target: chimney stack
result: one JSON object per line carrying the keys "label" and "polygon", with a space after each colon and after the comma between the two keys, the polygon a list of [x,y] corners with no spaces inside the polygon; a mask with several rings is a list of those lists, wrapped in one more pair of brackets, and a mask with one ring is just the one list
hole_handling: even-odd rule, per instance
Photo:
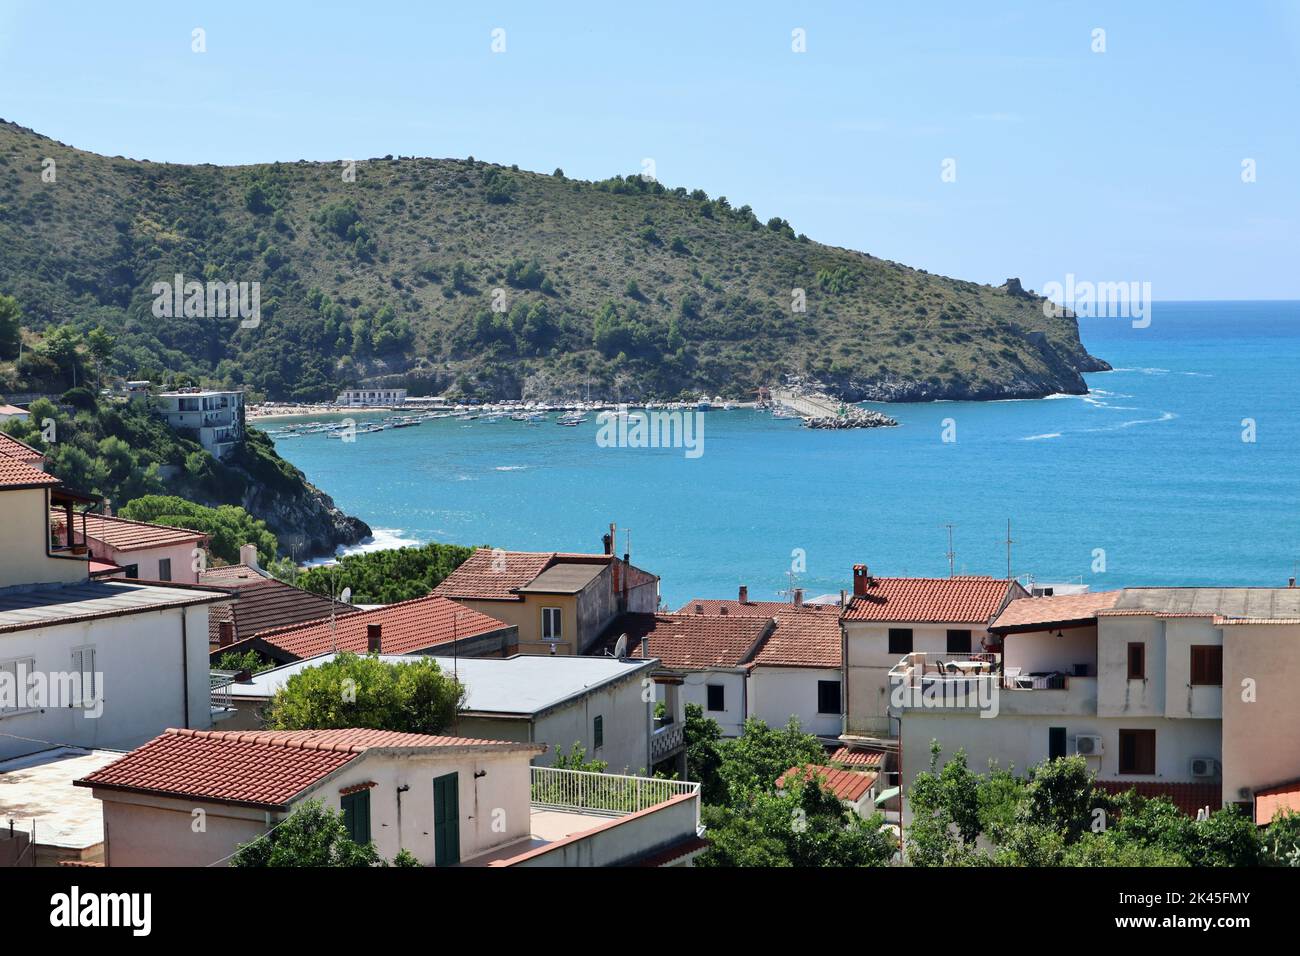
{"label": "chimney stack", "polygon": [[1288,588],[1296,588],[1296,578],[1293,576],[1289,578]]}
{"label": "chimney stack", "polygon": [[724,616],[728,614],[728,607],[724,604],[719,606],[719,614]]}
{"label": "chimney stack", "polygon": [[804,590],[801,588],[795,588],[793,591],[793,603],[795,607],[803,607]]}
{"label": "chimney stack", "polygon": [[862,596],[866,594],[870,580],[868,572],[868,566],[864,564],[855,564],[853,568],[853,590],[854,596]]}
{"label": "chimney stack", "polygon": [[218,647],[226,647],[233,643],[235,639],[235,634],[233,621],[220,621],[218,628]]}
{"label": "chimney stack", "polygon": [[372,653],[377,654],[382,653],[382,624],[374,623],[376,624],[368,624],[366,628],[367,644],[367,653]]}
{"label": "chimney stack", "polygon": [[704,607],[702,603],[695,603],[695,614],[704,614]]}
{"label": "chimney stack", "polygon": [[746,585],[739,585],[738,602],[742,604],[748,603],[748,590]]}
{"label": "chimney stack", "polygon": [[250,543],[241,546],[239,552],[239,557],[240,563],[254,569],[259,569],[256,546]]}

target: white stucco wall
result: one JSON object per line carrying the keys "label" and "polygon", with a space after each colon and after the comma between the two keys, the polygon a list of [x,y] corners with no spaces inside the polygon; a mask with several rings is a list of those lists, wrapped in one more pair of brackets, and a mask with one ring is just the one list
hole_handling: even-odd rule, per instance
{"label": "white stucco wall", "polygon": [[[611,687],[599,688],[574,701],[539,716],[534,731],[534,741],[548,743],[548,751],[535,759],[533,764],[548,766],[553,763],[556,750],[563,747],[567,754],[575,741],[583,744],[588,758],[606,761],[608,773],[644,774],[650,769],[649,742],[652,728],[654,700],[643,700],[641,680],[634,677]],[[594,720],[598,715],[603,717],[603,747],[595,747]]]}
{"label": "white stucco wall", "polygon": [[[741,734],[746,714],[745,694],[746,680],[744,673],[719,670],[685,672],[680,690],[683,704],[690,703],[698,704],[704,711],[704,716],[718,722],[724,736],[734,737]],[[708,709],[707,684],[718,684],[724,687],[724,711],[712,711]],[[656,689],[658,700],[664,700],[666,695],[660,684]]]}
{"label": "white stucco wall", "polygon": [[154,582],[162,579],[159,575],[160,560],[171,559],[171,582],[187,584],[198,584],[198,573],[194,569],[193,551],[197,544],[185,544],[128,551],[119,551],[92,539],[92,548],[95,554],[121,566],[138,565],[137,578]]}
{"label": "white stucco wall", "polygon": [[818,713],[818,681],[841,682],[840,669],[781,667],[764,666],[752,668],[749,678],[749,715],[763,720],[771,727],[783,727],[793,715],[797,717],[804,731],[822,736],[837,737],[842,731],[842,715],[838,713]]}
{"label": "white stucco wall", "polygon": [[[47,745],[14,738],[21,737],[85,747],[129,750],[171,727],[208,728],[211,724],[206,604],[185,609],[173,608],[0,634],[0,663],[20,658],[34,659],[33,671],[48,673],[71,673],[73,648],[94,646],[96,667],[103,677],[103,710],[99,718],[89,718],[81,708],[48,708],[0,717],[0,733],[14,736],[0,737],[0,759],[46,749]],[[186,624],[185,636],[188,665],[189,713],[185,716],[182,646],[182,614]]]}

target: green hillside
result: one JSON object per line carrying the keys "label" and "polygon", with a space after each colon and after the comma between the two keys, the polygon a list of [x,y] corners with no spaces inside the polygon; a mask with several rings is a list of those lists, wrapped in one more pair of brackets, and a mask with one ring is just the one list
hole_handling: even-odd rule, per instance
{"label": "green hillside", "polygon": [[[71,386],[77,354],[41,348],[41,332],[52,324],[107,328],[118,340],[103,372],[131,377],[247,386],[270,397],[317,401],[353,384],[405,385],[418,394],[449,391],[482,398],[558,398],[580,394],[612,399],[667,398],[703,392],[741,398],[789,373],[814,378],[853,399],[987,398],[1084,391],[1080,372],[1106,367],[1083,350],[1073,318],[1044,318],[1041,300],[1018,290],[953,280],[806,239],[781,219],[761,223],[746,206],[630,176],[592,183],[463,160],[387,158],[358,162],[352,183],[339,163],[286,163],[231,168],[158,164],[82,152],[11,124],[0,123],[0,291],[19,300],[27,345],[21,363],[0,364],[0,391],[55,391]],[[261,325],[242,329],[239,317],[155,317],[153,283],[186,280],[260,283]],[[792,310],[793,289],[805,289],[806,312]]]}

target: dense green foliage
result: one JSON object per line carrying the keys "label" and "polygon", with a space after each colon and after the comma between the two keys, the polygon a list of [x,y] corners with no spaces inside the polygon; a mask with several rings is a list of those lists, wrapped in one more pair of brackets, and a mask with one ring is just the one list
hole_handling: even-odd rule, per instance
{"label": "dense green foliage", "polygon": [[465,697],[465,687],[443,671],[432,656],[409,662],[391,663],[375,657],[340,652],[333,660],[305,669],[292,676],[270,701],[264,718],[267,729],[284,730],[346,728],[366,728],[435,735],[451,725]]}
{"label": "dense green foliage", "polygon": [[[8,123],[0,126],[0,290],[17,298],[31,335],[64,324],[82,335],[104,326],[118,338],[104,372],[135,378],[245,386],[273,397],[318,400],[356,382],[409,386],[418,394],[450,390],[476,396],[546,398],[585,392],[610,399],[704,391],[740,398],[789,371],[810,374],[836,384],[892,382],[995,394],[1026,386],[1047,393],[1081,385],[1075,371],[1087,363],[1073,319],[1045,317],[1039,299],[969,282],[946,279],[874,257],[809,241],[778,216],[763,222],[748,207],[631,174],[593,183],[499,167],[476,161],[384,157],[358,163],[351,182],[337,163],[284,163],[237,167],[167,165],[85,153]],[[260,325],[243,328],[239,315],[154,318],[155,283],[171,283],[178,273],[187,281],[260,283]],[[20,369],[0,367],[0,391],[19,376],[28,390],[63,391],[85,375],[52,334],[25,352]],[[58,186],[40,181],[45,157],[58,162]],[[806,311],[795,309],[795,289],[806,292]],[[1043,331],[1046,349],[1027,337]],[[0,361],[6,355],[0,320]]]}
{"label": "dense green foliage", "polygon": [[285,574],[296,586],[326,596],[341,594],[344,588],[351,588],[351,601],[363,604],[387,604],[425,596],[471,555],[474,548],[456,545],[431,543],[421,546],[368,552],[344,556],[334,564]]}
{"label": "dense green foliage", "polygon": [[[378,854],[372,843],[359,845],[348,836],[341,811],[333,811],[318,801],[307,801],[297,808],[283,821],[267,834],[239,846],[229,865],[235,867],[306,867],[355,868],[384,867],[388,865]],[[421,865],[410,852],[402,848],[392,862],[393,867],[408,867]]]}
{"label": "dense green foliage", "polygon": [[938,744],[932,748],[931,770],[917,775],[908,793],[914,818],[906,834],[907,862],[920,866],[1239,866],[1300,864],[1300,823],[1290,817],[1280,818],[1263,834],[1249,817],[1234,808],[1220,808],[1201,821],[1190,818],[1165,798],[1144,799],[1132,791],[1115,797],[1096,789],[1084,757],[1059,758],[1033,767],[1025,779],[995,767],[985,776],[970,771],[961,750],[940,766]]}
{"label": "dense green foliage", "polygon": [[255,544],[260,562],[270,561],[276,556],[277,540],[262,521],[254,518],[240,506],[226,505],[212,508],[197,504],[176,496],[164,495],[146,495],[132,500],[118,511],[121,517],[144,522],[191,529],[204,532],[210,536],[209,549],[212,555],[228,563],[239,563],[239,548],[245,544]]}
{"label": "dense green foliage", "polygon": [[721,867],[744,866],[782,867],[795,866],[877,866],[889,863],[897,848],[879,813],[865,820],[847,810],[836,797],[811,781],[793,779],[777,790],[775,781],[790,768],[824,763],[825,750],[814,736],[802,732],[796,719],[780,730],[769,728],[763,721],[750,718],[739,738],[723,740],[716,722],[704,717],[699,705],[686,705],[686,733],[689,777],[701,781],[702,817],[708,827],[711,846],[698,860],[696,865]]}

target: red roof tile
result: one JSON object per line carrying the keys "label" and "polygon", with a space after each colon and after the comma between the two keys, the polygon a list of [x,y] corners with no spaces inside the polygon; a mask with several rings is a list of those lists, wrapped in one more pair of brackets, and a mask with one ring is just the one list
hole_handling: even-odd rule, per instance
{"label": "red roof tile", "polygon": [[829,760],[831,764],[860,768],[873,768],[878,769],[883,765],[884,753],[879,751],[854,750],[848,747],[841,746],[830,755]]}
{"label": "red roof tile", "polygon": [[1022,590],[1012,580],[973,576],[961,576],[952,578],[870,578],[865,595],[853,595],[845,614],[846,620],[911,623],[954,623],[987,625],[999,611],[1013,588],[1020,594]]}
{"label": "red roof tile", "polygon": [[508,552],[479,547],[473,554],[434,589],[433,593],[439,596],[489,600],[523,600],[514,591],[530,582],[547,567],[554,557],[553,553]]}
{"label": "red roof tile", "polygon": [[336,617],[332,628],[328,617],[256,633],[255,639],[273,646],[299,660],[334,651],[367,652],[367,625],[382,624],[381,649],[383,654],[400,654],[416,652],[457,639],[472,637],[509,627],[506,623],[437,595],[430,595],[368,611],[359,611]]}
{"label": "red roof tile", "polygon": [[221,606],[209,614],[209,640],[215,644],[219,638],[221,622],[232,621],[235,626],[235,640],[243,640],[261,632],[328,618],[332,607],[337,618],[358,612],[356,607],[293,586],[275,579],[264,578],[250,571],[253,577],[242,581],[233,577],[210,576],[206,571],[201,577],[201,583],[207,586],[227,586],[237,598],[234,602]]}
{"label": "red roof tile", "polygon": [[1255,791],[1255,824],[1262,826],[1271,823],[1275,815],[1280,811],[1288,811],[1300,814],[1300,780],[1298,780]]}
{"label": "red roof tile", "polygon": [[13,489],[55,486],[60,484],[60,479],[41,471],[29,464],[7,455],[0,455],[0,488]]}
{"label": "red roof tile", "polygon": [[1011,601],[999,615],[993,625],[996,630],[1016,628],[1025,629],[1037,626],[1045,628],[1059,624],[1095,619],[1098,611],[1112,608],[1123,591],[1105,591],[1045,597],[1026,597]]}
{"label": "red roof tile", "polygon": [[777,787],[783,787],[787,779],[800,776],[805,782],[814,776],[821,777],[821,787],[842,800],[855,803],[862,798],[876,781],[877,775],[873,773],[864,773],[818,765],[789,768],[777,781]]}
{"label": "red roof tile", "polygon": [[44,461],[45,454],[0,430],[0,454],[29,464]]}
{"label": "red roof tile", "polygon": [[594,652],[612,651],[623,632],[628,635],[627,657],[659,658],[666,667],[681,670],[697,670],[718,667],[740,667],[748,662],[761,639],[771,631],[772,621],[766,618],[716,616],[712,615],[631,613],[622,615],[605,631]]}
{"label": "red roof tile", "polygon": [[1139,796],[1149,799],[1165,797],[1186,814],[1195,817],[1199,810],[1207,806],[1213,811],[1222,807],[1221,783],[1165,782],[1152,781],[1148,782],[1110,781],[1095,780],[1095,787],[1113,795],[1125,794],[1130,790],[1135,790]]}
{"label": "red roof tile", "polygon": [[430,749],[455,747],[525,749],[538,750],[539,746],[469,738],[400,733],[365,729],[289,731],[204,731],[171,729],[116,761],[75,782],[77,786],[133,791],[270,808],[283,809],[298,795],[371,748]]}
{"label": "red roof tile", "polygon": [[[136,521],[86,512],[78,512],[73,515],[74,535],[79,538],[84,533],[86,537],[118,551],[130,551],[186,544],[208,540],[208,535],[204,532]],[[52,527],[62,530],[65,526],[66,516],[64,512],[51,509],[50,516]]]}
{"label": "red roof tile", "polygon": [[837,608],[818,610],[812,607],[795,607],[785,604],[774,614],[775,629],[762,645],[752,661],[757,666],[770,666],[840,668],[842,663],[840,622]]}
{"label": "red roof tile", "polygon": [[[684,604],[679,608],[677,613],[727,614],[744,616],[771,617],[779,610],[795,607],[790,601],[748,601],[743,603],[736,600],[718,599],[695,599]],[[838,610],[836,606],[818,605],[805,605],[809,607],[823,608],[834,615]]]}

